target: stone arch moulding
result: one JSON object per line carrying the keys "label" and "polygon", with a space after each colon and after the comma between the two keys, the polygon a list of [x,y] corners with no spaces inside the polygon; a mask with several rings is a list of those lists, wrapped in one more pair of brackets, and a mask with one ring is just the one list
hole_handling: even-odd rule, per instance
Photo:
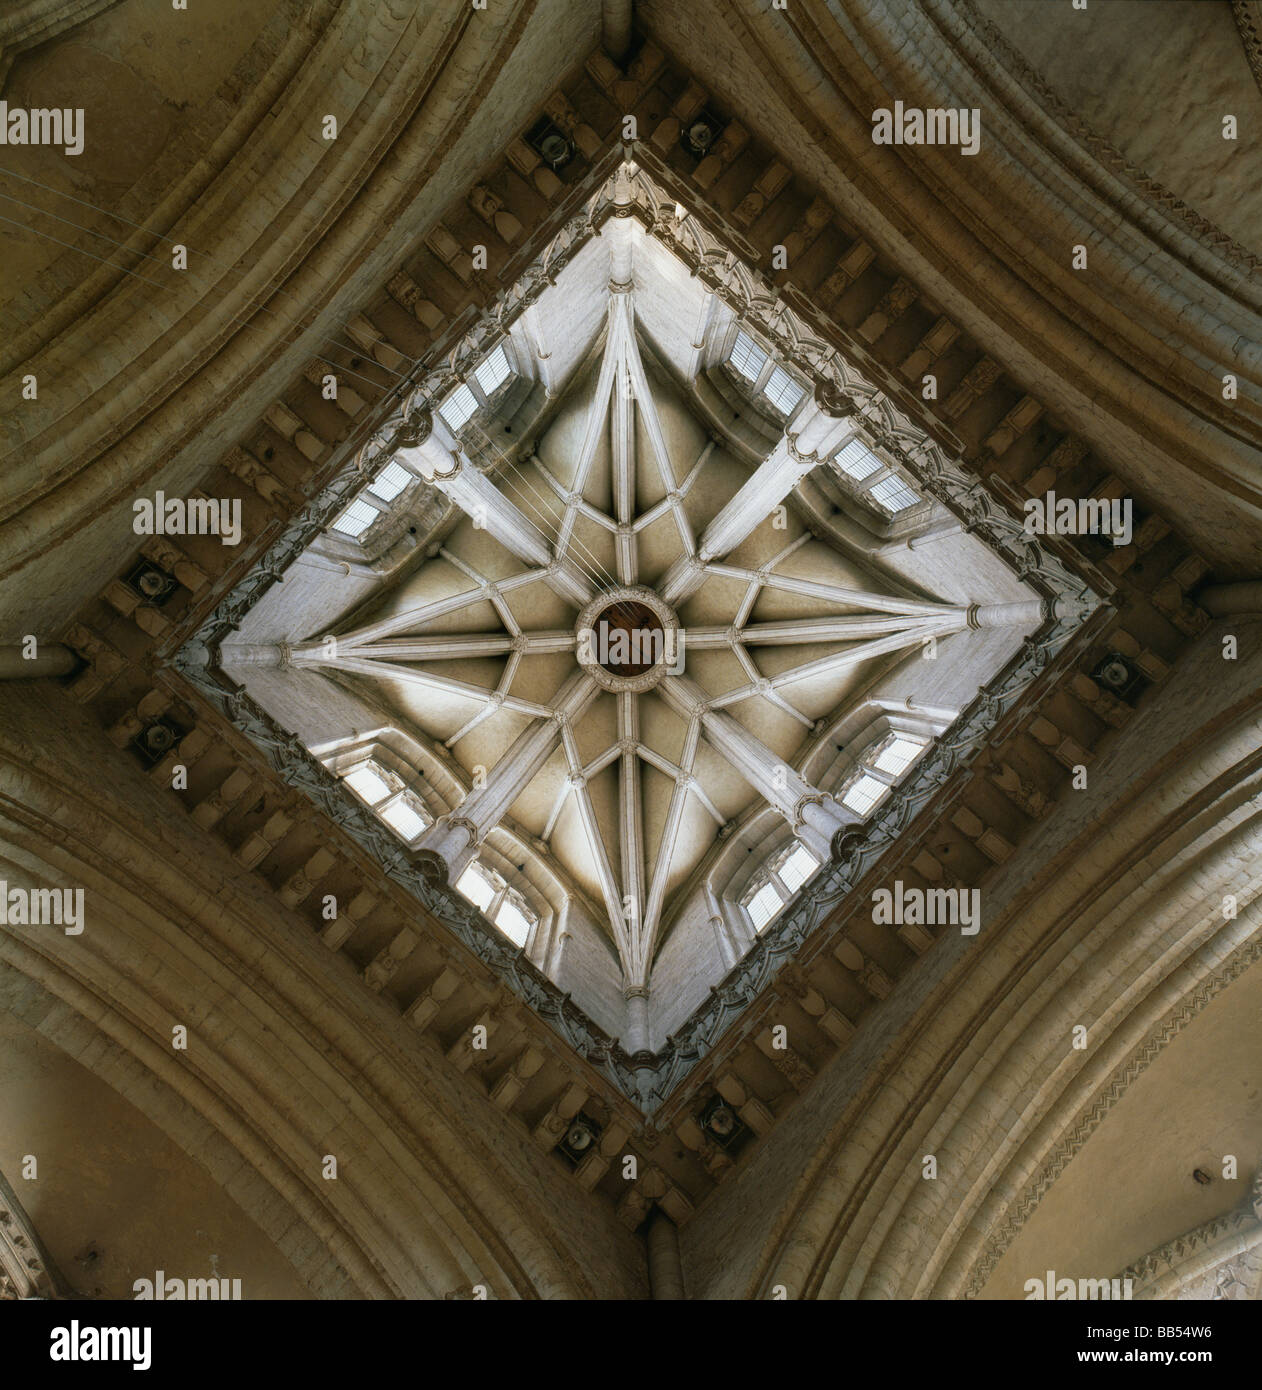
{"label": "stone arch moulding", "polygon": [[[482,1282],[494,1297],[593,1297],[596,1285],[577,1260],[560,1260],[561,1233],[536,1225],[509,1150],[494,1152],[461,1121],[457,1108],[432,1088],[447,1085],[417,1054],[417,1042],[380,1002],[346,980],[305,931],[258,930],[259,901],[229,858],[181,851],[170,829],[154,833],[118,804],[84,804],[66,778],[6,740],[0,750],[0,817],[5,829],[7,878],[42,885],[84,885],[86,930],[74,939],[43,927],[12,927],[0,934],[0,989],[23,1018],[133,1103],[226,1189],[321,1296],[441,1298]],[[171,1022],[186,1020],[203,1047],[176,1054],[169,1045]],[[321,1178],[321,1156],[339,1148],[355,1157],[332,1182]],[[262,1018],[270,1047],[254,1046]]]}
{"label": "stone arch moulding", "polygon": [[[659,45],[673,52],[699,51],[692,68],[744,124],[776,123],[780,158],[801,174],[950,321],[964,330],[1028,392],[1057,403],[1058,413],[1139,492],[1168,498],[1170,479],[1179,479],[1188,536],[1201,550],[1231,549],[1233,570],[1253,572],[1259,555],[1252,535],[1229,520],[1240,503],[1262,510],[1255,459],[1262,440],[1262,398],[1255,350],[1258,318],[1257,256],[1190,209],[1082,125],[962,0],[793,8],[782,13],[733,0],[730,27],[700,37],[697,16],[683,7],[645,0],[639,16]],[[991,118],[977,158],[907,153],[881,159],[871,140],[871,113],[894,95],[909,104],[983,107]],[[1063,251],[1083,226],[1094,231],[1092,285],[1073,271]],[[1239,375],[1239,400],[1222,400],[1221,373]]]}
{"label": "stone arch moulding", "polygon": [[[1189,734],[1177,729],[1174,749],[1124,788],[1107,812],[1115,832],[1104,838],[1086,811],[1033,881],[996,880],[997,917],[988,953],[971,957],[957,938],[931,959],[886,1018],[860,1033],[834,1083],[841,1091],[827,1135],[812,1145],[813,1159],[774,1222],[742,1296],[767,1296],[773,1285],[786,1284],[792,1297],[974,1297],[1030,1213],[1122,1094],[1208,1001],[1262,957],[1262,754],[1256,694],[1241,697],[1238,684],[1229,707]],[[1232,867],[1239,915],[1224,921],[1219,897],[1207,895],[1204,883]],[[1060,1044],[1074,1022],[1087,1022],[1097,1042],[1081,1062],[1066,1058]],[[919,1182],[919,1157],[932,1151],[960,1177],[950,1184]],[[1144,729],[1137,723],[1109,761],[1116,770],[1143,745]],[[897,1070],[908,1079],[895,1093],[882,1082]],[[1242,882],[1238,866],[1253,865]]]}
{"label": "stone arch moulding", "polygon": [[41,4],[26,4],[11,15],[0,17],[0,91],[2,91],[13,63],[22,53],[34,47],[65,35],[117,4],[119,0],[47,0]]}

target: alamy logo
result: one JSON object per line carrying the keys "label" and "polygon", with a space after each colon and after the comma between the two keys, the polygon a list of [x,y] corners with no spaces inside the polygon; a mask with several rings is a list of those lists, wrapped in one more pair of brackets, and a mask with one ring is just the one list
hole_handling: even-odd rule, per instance
{"label": "alamy logo", "polygon": [[55,1361],[131,1361],[133,1370],[148,1370],[151,1365],[151,1329],[147,1327],[81,1327],[77,1319],[68,1325],[51,1328],[50,1360]]}
{"label": "alamy logo", "polygon": [[159,490],[154,499],[142,498],[134,502],[133,531],[139,535],[218,535],[224,545],[237,545],[241,538],[241,499],[183,498],[168,498]]}
{"label": "alamy logo", "polygon": [[142,1277],[132,1283],[136,1301],[225,1301],[241,1299],[241,1280],[222,1278],[168,1278],[163,1270],[157,1270],[153,1281]]}
{"label": "alamy logo", "polygon": [[9,888],[6,880],[0,880],[0,926],[35,925],[63,926],[66,935],[77,935],[83,932],[83,889],[35,889]]}
{"label": "alamy logo", "polygon": [[10,107],[6,101],[0,101],[0,145],[61,145],[66,156],[78,156],[84,147],[84,113],[82,108],[27,109]]}
{"label": "alamy logo", "polygon": [[925,890],[905,887],[901,880],[895,880],[893,887],[874,890],[872,919],[875,924],[960,925],[961,935],[976,935],[980,927],[980,890],[937,888]]}
{"label": "alamy logo", "polygon": [[646,670],[661,664],[672,674],[679,675],[684,669],[684,633],[682,629],[654,627],[624,627],[602,620],[594,628],[582,628],[578,637],[578,660],[585,665],[597,664],[607,669],[625,672]]}
{"label": "alamy logo", "polygon": [[981,134],[981,109],[905,108],[901,101],[896,101],[893,110],[879,108],[872,113],[873,130],[872,139],[877,144],[914,145],[958,145],[963,155],[971,156],[979,153]]}
{"label": "alamy logo", "polygon": [[1114,546],[1129,544],[1132,534],[1132,499],[1059,497],[1051,490],[1043,498],[1028,498],[1023,505],[1025,516],[1024,529],[1027,535],[1049,534],[1064,535],[1098,535],[1111,537]]}
{"label": "alamy logo", "polygon": [[1048,1270],[1045,1278],[1035,1277],[1025,1281],[1026,1300],[1108,1300],[1115,1301],[1130,1300],[1132,1296],[1133,1279],[1081,1279],[1076,1280],[1066,1277],[1058,1279],[1053,1270]]}

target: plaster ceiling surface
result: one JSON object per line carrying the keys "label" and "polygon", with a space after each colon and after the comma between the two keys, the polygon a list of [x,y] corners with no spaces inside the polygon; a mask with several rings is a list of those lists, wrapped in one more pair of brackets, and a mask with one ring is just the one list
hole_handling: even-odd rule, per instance
{"label": "plaster ceiling surface", "polygon": [[[952,472],[971,525],[955,526],[940,484],[921,493],[920,519],[955,532],[945,542],[892,557],[838,482],[836,451],[852,436],[882,440],[913,487],[927,449],[939,474],[953,466],[848,364],[777,303],[743,316],[696,271],[701,258],[757,297],[757,277],[634,162],[611,162],[589,201],[497,305],[416,388],[395,425],[382,428],[232,597],[176,662],[198,682],[211,646],[240,690],[227,709],[235,718],[253,700],[243,726],[291,760],[294,735],[330,769],[338,735],[401,729],[437,796],[436,822],[406,848],[385,849],[388,873],[432,851],[450,881],[507,826],[516,860],[535,863],[566,896],[590,905],[620,992],[644,989],[683,905],[708,887],[702,876],[740,825],[796,835],[831,875],[834,837],[876,825],[842,800],[848,722],[883,709],[932,709],[936,735],[967,710],[983,720],[1001,707],[979,693],[1056,648],[1094,604],[1034,541],[994,544],[988,533],[1020,533]],[[404,495],[422,533],[406,561],[372,569],[345,561],[329,529],[347,504],[391,460],[414,476]],[[724,363],[738,329],[749,328],[800,387],[800,401],[779,416]],[[528,404],[491,401],[452,431],[442,408],[499,345],[508,343]],[[594,650],[611,603],[648,606],[654,659],[630,673]],[[343,823],[353,796],[293,767],[287,772]],[[939,768],[905,808],[900,788],[883,810],[904,822],[944,772]],[[809,930],[787,910],[773,935]],[[967,740],[956,737],[942,767],[954,766]],[[725,973],[719,958],[697,997]]]}

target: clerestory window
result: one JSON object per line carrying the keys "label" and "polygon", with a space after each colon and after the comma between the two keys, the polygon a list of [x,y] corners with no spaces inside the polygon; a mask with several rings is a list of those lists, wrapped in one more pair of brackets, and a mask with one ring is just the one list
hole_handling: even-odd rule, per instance
{"label": "clerestory window", "polygon": [[332,523],[332,529],[353,539],[359,537],[377,518],[381,510],[366,499],[361,497],[355,499]]}
{"label": "clerestory window", "polygon": [[852,439],[832,458],[836,468],[848,481],[848,490],[857,497],[872,504],[889,517],[898,516],[921,503],[923,499],[903,478],[895,469],[860,440]]}
{"label": "clerestory window", "polygon": [[489,353],[466,380],[458,385],[443,398],[438,407],[439,412],[448,427],[454,432],[462,430],[479,411],[489,406],[493,398],[514,374],[505,345],[501,343]]}
{"label": "clerestory window", "polygon": [[928,746],[929,739],[900,732],[896,732],[870,746],[839,796],[842,803],[861,816],[867,816],[879,805]]}
{"label": "clerestory window", "polygon": [[346,772],[343,779],[355,794],[405,843],[412,844],[433,822],[433,818],[420,798],[403,784],[402,779],[369,758]]}
{"label": "clerestory window", "polygon": [[505,350],[501,343],[479,366],[475,372],[475,377],[485,396],[489,397],[509,378],[511,371]]}
{"label": "clerestory window", "polygon": [[786,417],[791,415],[806,395],[806,388],[747,334],[742,330],[738,330],[726,363],[748,387],[750,394],[763,400],[776,412]]}
{"label": "clerestory window", "polygon": [[743,332],[738,331],[735,343],[728,360],[734,369],[749,382],[756,383],[769,356]]}
{"label": "clerestory window", "polygon": [[456,883],[456,889],[473,904],[515,945],[524,947],[539,918],[520,893],[508,886],[502,876],[486,865],[474,860],[466,868]]}
{"label": "clerestory window", "polygon": [[392,459],[377,475],[331,523],[332,530],[351,539],[357,539],[365,533],[416,480],[416,476]]}
{"label": "clerestory window", "polygon": [[478,408],[478,401],[467,383],[462,383],[445,397],[439,407],[440,414],[451,430],[458,431],[472,418]]}
{"label": "clerestory window", "polygon": [[870,496],[882,509],[892,515],[900,513],[914,506],[921,500],[916,492],[897,477],[889,476],[875,483],[870,491]]}
{"label": "clerestory window", "polygon": [[741,904],[756,932],[760,933],[783,909],[818,869],[820,862],[804,845],[795,840],[775,853],[750,882],[741,900]]}
{"label": "clerestory window", "polygon": [[780,367],[775,367],[763,389],[763,395],[781,414],[790,415],[805,395],[805,389]]}

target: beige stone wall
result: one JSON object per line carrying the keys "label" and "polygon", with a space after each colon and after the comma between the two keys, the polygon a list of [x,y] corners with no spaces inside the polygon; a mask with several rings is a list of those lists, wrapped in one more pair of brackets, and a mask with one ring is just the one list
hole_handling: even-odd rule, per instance
{"label": "beige stone wall", "polygon": [[[1187,202],[1255,252],[1262,249],[1262,188],[1258,180],[1257,132],[1262,124],[1262,97],[1227,0],[1112,0],[1080,10],[1028,0],[973,0],[979,12],[989,19],[1091,127]],[[1241,136],[1235,141],[1223,140],[1222,117],[1229,114],[1237,117]]]}
{"label": "beige stone wall", "polygon": [[[561,1165],[532,1146],[524,1126],[503,1116],[358,979],[221,848],[213,844],[56,689],[33,702],[29,685],[0,686],[0,785],[8,879],[14,884],[84,886],[86,930],[76,937],[42,926],[0,931],[0,966],[10,990],[28,982],[39,1005],[25,1022],[138,1108],[257,1224],[317,1296],[441,1298],[484,1282],[492,1297],[635,1297],[643,1293],[642,1249],[606,1204],[574,1187]],[[187,1052],[171,1048],[171,1027],[182,1022],[190,1028]],[[342,1155],[337,1181],[321,1178],[323,1155]]]}
{"label": "beige stone wall", "polygon": [[[286,1258],[207,1171],[196,1154],[188,1154],[131,1102],[22,1018],[46,1019],[55,1002],[10,972],[0,973],[0,1171],[10,1176],[22,1205],[68,1284],[85,1297],[133,1299],[137,1279],[153,1280],[159,1268],[169,1277],[240,1279],[242,1299],[301,1299],[313,1297]],[[22,1176],[27,1155],[36,1157],[38,1177],[30,1181]]]}
{"label": "beige stone wall", "polygon": [[[1098,1126],[1103,1148],[1111,1108],[1168,1047],[1172,1072],[1159,1104],[1173,1104],[1203,1061],[1194,1036],[1185,1068],[1176,1060],[1190,1022],[1224,989],[1255,991],[1249,969],[1259,952],[1257,796],[1262,623],[1255,619],[1230,625],[1242,644],[1239,662],[1221,660],[1221,625],[1203,636],[1091,775],[1089,790],[1069,796],[999,872],[983,896],[983,931],[972,940],[950,933],[923,957],[745,1167],[718,1192],[682,1233],[685,1267],[692,1297],[765,1297],[779,1283],[794,1297],[958,1297],[976,1293],[1040,1199]],[[1149,1210],[1148,1222],[1120,1214],[1115,1225],[1101,1186],[1073,1184],[1080,1201],[1055,1207],[1061,1221],[1092,1223],[1091,1259],[1112,1267],[1079,1271],[1087,1276],[1111,1276],[1195,1211],[1170,1199],[1168,1183],[1201,1162],[1212,1132],[1247,1148],[1253,1132],[1230,1098],[1249,1067],[1244,1052],[1216,1060],[1225,1107],[1206,1129],[1168,1125],[1163,1161],[1108,1171],[1110,1182],[1130,1188],[1127,1211]],[[1041,1247],[1032,1234],[1010,1268],[1064,1254],[1062,1236]],[[1239,918],[1224,922],[1219,905],[1224,892],[1239,894]],[[941,1176],[931,1183],[920,1177],[923,1155],[937,1154]],[[1089,1048],[1075,1054],[1069,1040],[1075,1023],[1087,1025]],[[1244,1193],[1240,1185],[1214,1192],[1215,1203],[1230,1205]],[[1010,1293],[1016,1275],[1009,1271],[994,1287]],[[1122,1111],[1112,1133],[1127,1134]]]}

